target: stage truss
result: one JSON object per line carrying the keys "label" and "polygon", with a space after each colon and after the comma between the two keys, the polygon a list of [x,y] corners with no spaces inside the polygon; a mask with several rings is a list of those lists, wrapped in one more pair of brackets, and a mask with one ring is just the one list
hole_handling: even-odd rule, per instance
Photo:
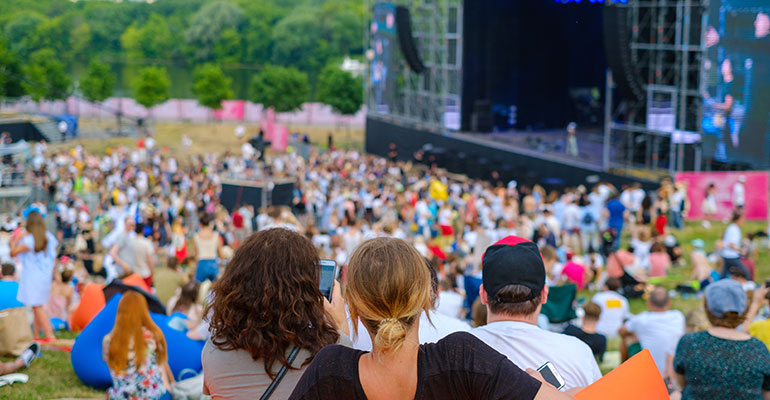
{"label": "stage truss", "polygon": [[[367,116],[421,129],[437,132],[460,129],[462,73],[463,0],[396,0],[387,3],[409,7],[411,17],[412,31],[419,53],[427,69],[419,75],[411,70],[398,49],[395,53],[396,73],[399,77],[395,95],[385,111],[378,106],[371,81],[365,78]],[[374,45],[369,27],[370,18],[366,25],[365,49],[373,49]],[[364,0],[370,17],[376,1]],[[371,76],[371,63],[367,63],[367,77]]]}
{"label": "stage truss", "polygon": [[[671,0],[643,1],[631,0],[627,3],[608,2],[605,7],[621,7],[627,23],[630,27],[629,49],[632,62],[636,70],[632,73],[641,78],[643,93],[639,98],[621,98],[616,101],[612,98],[618,96],[611,72],[607,73],[607,92],[605,102],[604,170],[649,170],[653,172],[672,174],[685,169],[700,170],[700,156],[699,135],[702,116],[702,96],[705,92],[704,61],[706,54],[705,36],[707,27],[708,0]],[[693,146],[695,150],[686,155],[685,146]]]}

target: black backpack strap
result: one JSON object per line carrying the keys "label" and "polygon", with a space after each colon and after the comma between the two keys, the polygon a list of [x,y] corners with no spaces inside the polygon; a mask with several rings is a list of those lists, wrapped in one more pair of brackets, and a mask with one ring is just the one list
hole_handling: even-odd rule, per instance
{"label": "black backpack strap", "polygon": [[[288,369],[287,366],[283,365],[269,386],[259,399],[261,400],[265,400],[269,399],[285,375]],[[289,365],[293,363],[296,358],[298,354],[300,349],[298,346],[294,346],[287,360]]]}

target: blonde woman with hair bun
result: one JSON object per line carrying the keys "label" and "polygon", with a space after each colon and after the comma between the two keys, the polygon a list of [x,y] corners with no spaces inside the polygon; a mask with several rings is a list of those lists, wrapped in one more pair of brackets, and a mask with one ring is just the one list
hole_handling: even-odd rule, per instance
{"label": "blonde woman with hair bun", "polygon": [[543,381],[539,373],[532,370],[524,372],[502,355],[473,336],[464,332],[452,334],[437,342],[420,345],[418,337],[420,314],[431,309],[431,276],[422,256],[410,245],[400,239],[381,237],[366,241],[355,250],[349,261],[345,295],[352,321],[360,319],[367,331],[355,334],[367,334],[372,338],[373,352],[365,352],[337,345],[330,345],[321,350],[309,366],[289,399],[373,399],[534,399],[543,400],[571,398]]}

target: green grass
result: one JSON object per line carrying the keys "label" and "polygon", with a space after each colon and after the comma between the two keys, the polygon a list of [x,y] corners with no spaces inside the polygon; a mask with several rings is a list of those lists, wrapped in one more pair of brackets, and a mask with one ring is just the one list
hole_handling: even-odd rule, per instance
{"label": "green grass", "polygon": [[[42,357],[33,362],[30,368],[21,372],[28,374],[30,378],[29,383],[0,388],[0,398],[5,400],[71,398],[104,398],[104,392],[87,387],[76,377],[70,363],[70,353],[55,351],[44,351]],[[690,242],[697,237],[706,241],[707,251],[712,251],[714,242],[721,236],[726,224],[712,223],[711,229],[704,229],[699,222],[688,222],[684,229],[674,233],[683,247],[686,266],[673,269],[668,277],[660,284],[665,287],[672,288],[688,279],[690,273],[689,254],[692,249]],[[757,282],[764,282],[770,275],[770,253],[765,249],[760,249],[757,263]],[[699,299],[684,299],[675,296],[672,300],[673,308],[686,312],[702,306],[703,302]],[[648,309],[643,299],[632,299],[630,303],[631,312],[637,313]],[[744,234],[766,228],[765,223],[755,222],[747,222],[743,228]],[[615,340],[608,343],[608,351],[618,350],[619,341]],[[588,291],[583,291],[578,296],[589,300],[593,293]],[[61,338],[73,338],[74,334],[61,334]],[[602,373],[607,373],[611,369],[603,369]],[[3,357],[2,361],[10,361],[11,359]]]}
{"label": "green grass", "polygon": [[[25,384],[16,383],[12,386],[0,387],[0,398],[8,400],[56,399],[61,398],[104,398],[104,392],[90,388],[82,383],[75,374],[70,364],[70,352],[44,350],[39,358],[33,361],[30,368],[17,372],[29,375],[29,381]],[[66,339],[75,337],[74,333],[61,333],[57,336]],[[2,358],[2,362],[12,361],[12,358]]]}

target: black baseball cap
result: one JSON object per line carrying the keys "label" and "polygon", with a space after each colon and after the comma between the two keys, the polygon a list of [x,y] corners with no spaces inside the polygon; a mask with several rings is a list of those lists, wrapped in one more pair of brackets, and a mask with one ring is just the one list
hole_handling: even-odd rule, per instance
{"label": "black baseball cap", "polygon": [[[531,300],[538,296],[545,285],[545,269],[541,254],[536,244],[526,239],[515,236],[507,236],[486,249],[482,257],[482,282],[490,300],[497,297],[497,293],[504,287],[510,285],[522,285],[532,290],[531,295],[517,302],[523,302]],[[506,302],[498,297],[497,302]]]}

